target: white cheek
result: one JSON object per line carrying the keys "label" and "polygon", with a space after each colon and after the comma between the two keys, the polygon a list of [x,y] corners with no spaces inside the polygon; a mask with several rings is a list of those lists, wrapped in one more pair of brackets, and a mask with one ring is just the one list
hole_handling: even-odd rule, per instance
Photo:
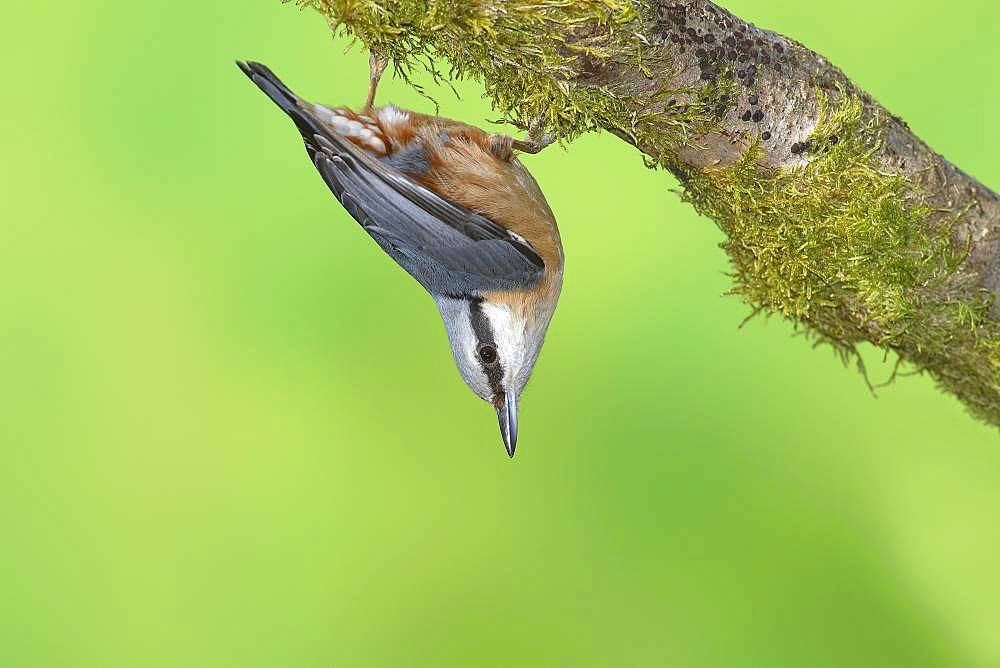
{"label": "white cheek", "polygon": [[465,383],[480,397],[488,401],[492,394],[488,379],[482,368],[477,356],[477,341],[470,321],[467,302],[460,299],[438,298],[438,305],[441,312],[448,336],[452,354],[456,365]]}
{"label": "white cheek", "polygon": [[492,394],[492,389],[488,378],[482,369],[477,352],[474,348],[466,349],[465,358],[463,366],[463,375],[467,383],[479,397],[489,401]]}
{"label": "white cheek", "polygon": [[521,374],[524,363],[524,349],[525,339],[524,322],[511,311],[506,305],[493,303],[484,303],[482,307],[490,322],[493,331],[494,339],[504,371],[504,385],[513,385],[516,377]]}

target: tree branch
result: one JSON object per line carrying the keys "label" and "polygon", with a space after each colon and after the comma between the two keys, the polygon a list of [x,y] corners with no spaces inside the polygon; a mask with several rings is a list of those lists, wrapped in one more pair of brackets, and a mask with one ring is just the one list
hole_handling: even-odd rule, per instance
{"label": "tree branch", "polygon": [[481,80],[495,108],[521,127],[542,113],[548,128],[565,140],[603,127],[640,149],[651,166],[662,166],[678,176],[686,199],[727,233],[723,246],[732,260],[735,292],[757,310],[780,313],[839,351],[845,360],[856,358],[856,345],[865,341],[894,352],[960,398],[976,416],[1000,426],[1000,197],[942,158],[828,61],[791,39],[750,25],[707,0],[436,0],[303,0],[371,49],[390,57],[398,73],[406,77],[418,61],[439,77],[433,62],[443,58],[452,64],[451,76]]}

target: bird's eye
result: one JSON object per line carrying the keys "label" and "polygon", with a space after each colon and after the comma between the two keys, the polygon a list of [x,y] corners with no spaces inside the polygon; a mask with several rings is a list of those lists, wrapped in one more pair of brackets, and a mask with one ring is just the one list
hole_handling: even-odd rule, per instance
{"label": "bird's eye", "polygon": [[491,344],[483,344],[479,346],[478,354],[482,362],[487,365],[495,363],[498,358],[497,350],[495,346]]}

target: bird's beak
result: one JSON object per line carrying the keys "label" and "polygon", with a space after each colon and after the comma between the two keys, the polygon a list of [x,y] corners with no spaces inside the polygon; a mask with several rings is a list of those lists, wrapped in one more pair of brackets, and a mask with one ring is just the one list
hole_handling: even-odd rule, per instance
{"label": "bird's beak", "polygon": [[517,437],[517,395],[513,392],[508,390],[505,394],[503,404],[496,408],[499,421],[500,429],[506,450],[509,456],[513,458],[515,452]]}

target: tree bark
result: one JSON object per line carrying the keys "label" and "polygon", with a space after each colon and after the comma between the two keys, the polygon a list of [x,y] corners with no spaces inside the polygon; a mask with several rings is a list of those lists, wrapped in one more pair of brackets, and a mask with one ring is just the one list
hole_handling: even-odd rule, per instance
{"label": "tree bark", "polygon": [[647,2],[576,0],[561,5],[544,0],[439,2],[419,0],[388,0],[377,5],[362,0],[304,0],[373,49],[390,57],[404,77],[419,57],[448,59],[454,75],[480,79],[497,110],[522,127],[539,112],[564,140],[596,127],[613,132],[678,177],[688,200],[726,232],[724,247],[733,262],[735,291],[758,311],[781,313],[842,353],[846,360],[856,356],[855,345],[866,341],[893,352],[964,401],[974,415],[1000,426],[1000,197],[940,156],[826,59],[793,40],[749,24],[707,0],[651,0]]}

